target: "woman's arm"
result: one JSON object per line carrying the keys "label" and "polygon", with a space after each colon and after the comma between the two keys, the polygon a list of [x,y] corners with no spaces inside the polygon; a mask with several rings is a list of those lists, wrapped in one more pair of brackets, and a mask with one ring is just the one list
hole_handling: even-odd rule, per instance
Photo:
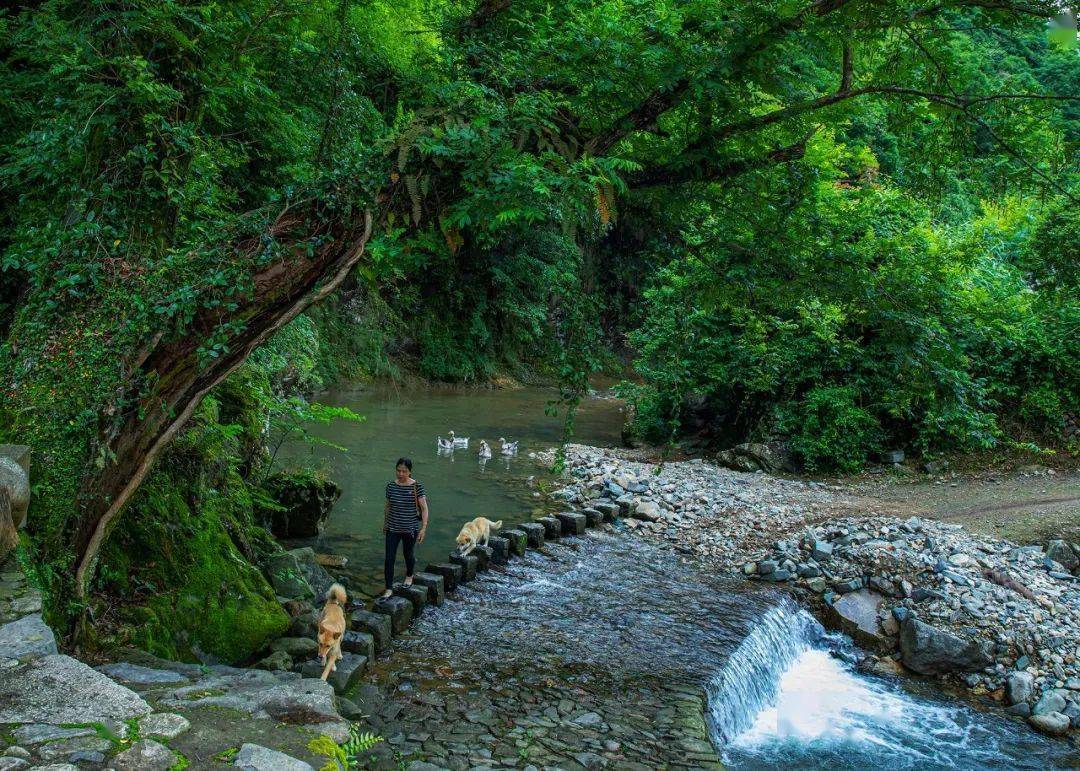
{"label": "woman's arm", "polygon": [[390,510],[390,502],[388,498],[385,502],[384,509],[384,528],[383,526],[384,533],[388,531],[388,525]]}
{"label": "woman's arm", "polygon": [[428,504],[425,495],[418,498],[421,515],[421,527],[419,531],[417,539],[418,543],[422,543],[424,539],[428,522]]}

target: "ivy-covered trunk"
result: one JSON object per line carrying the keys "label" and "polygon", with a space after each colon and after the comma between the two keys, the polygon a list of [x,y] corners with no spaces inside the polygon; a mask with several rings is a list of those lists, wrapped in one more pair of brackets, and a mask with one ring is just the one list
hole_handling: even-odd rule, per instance
{"label": "ivy-covered trunk", "polygon": [[[262,268],[253,278],[254,291],[230,314],[204,311],[183,337],[167,341],[161,334],[135,355],[128,384],[111,420],[106,420],[91,452],[92,461],[81,483],[77,514],[68,521],[77,565],[68,592],[84,606],[87,585],[92,577],[97,555],[112,525],[163,450],[209,390],[237,368],[258,345],[316,301],[337,287],[363,254],[372,230],[372,213],[366,209],[353,220],[334,226],[335,235],[310,256],[299,246],[286,250],[283,257]],[[280,241],[299,245],[308,237],[315,216],[311,212],[278,219],[270,234]],[[239,328],[216,356],[209,356],[204,347],[222,327]]]}

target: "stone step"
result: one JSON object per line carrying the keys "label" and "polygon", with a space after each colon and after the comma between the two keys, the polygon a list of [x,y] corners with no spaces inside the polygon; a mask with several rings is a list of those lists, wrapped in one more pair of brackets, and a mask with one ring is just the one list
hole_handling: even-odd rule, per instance
{"label": "stone step", "polygon": [[389,649],[392,633],[392,623],[390,618],[383,614],[375,613],[365,610],[356,610],[351,613],[351,630],[372,634],[377,654]]}
{"label": "stone step", "polygon": [[582,509],[581,513],[586,516],[586,525],[593,528],[598,527],[604,522],[604,517],[601,511],[592,507]]}
{"label": "stone step", "polygon": [[525,531],[517,528],[512,528],[501,531],[502,537],[507,540],[510,554],[516,556],[524,556],[528,543],[528,537]]}
{"label": "stone step", "polygon": [[393,589],[396,596],[403,597],[411,602],[413,606],[414,617],[419,617],[427,604],[428,596],[428,588],[416,585],[406,586],[402,581],[394,585]]}
{"label": "stone step", "polygon": [[462,581],[463,570],[461,566],[453,563],[431,563],[426,566],[425,572],[441,576],[444,580],[445,592],[452,592]]}
{"label": "stone step", "polygon": [[454,553],[449,558],[451,563],[460,566],[462,570],[461,583],[466,583],[476,578],[479,560],[474,554],[462,555]]}
{"label": "stone step", "polygon": [[572,512],[561,512],[554,515],[562,524],[562,535],[580,535],[584,533],[587,525],[587,520],[584,514]]}
{"label": "stone step", "polygon": [[491,561],[492,564],[501,565],[507,564],[510,555],[509,542],[506,538],[494,536],[489,538],[488,547],[492,550]]}
{"label": "stone step", "polygon": [[356,631],[345,631],[343,636],[341,646],[343,651],[364,656],[370,661],[374,659],[376,652],[375,640],[374,635],[366,632]]}
{"label": "stone step", "polygon": [[544,546],[546,530],[544,525],[538,522],[530,522],[518,525],[518,528],[526,533],[527,539],[527,546],[530,548],[538,549]]}
{"label": "stone step", "polygon": [[558,540],[562,534],[562,526],[559,520],[553,516],[545,516],[537,520],[537,523],[544,527],[545,531],[545,539],[549,541]]}
{"label": "stone step", "polygon": [[444,578],[440,575],[434,573],[424,572],[418,572],[414,574],[414,585],[425,587],[428,591],[428,604],[437,606],[441,604],[445,598],[446,591]]}
{"label": "stone step", "polygon": [[[367,667],[368,660],[366,656],[349,653],[343,653],[343,657],[337,662],[335,671],[329,673],[327,680],[337,694],[342,695],[347,693],[358,684]],[[320,678],[324,667],[318,658],[304,662],[300,669],[301,675],[306,678]]]}
{"label": "stone step", "polygon": [[392,596],[388,598],[377,598],[371,606],[374,613],[386,615],[390,618],[392,631],[394,635],[402,634],[408,627],[414,616],[413,603],[401,596]]}
{"label": "stone step", "polygon": [[482,571],[487,570],[491,561],[492,551],[490,546],[478,545],[469,553],[477,557],[477,567],[478,571]]}

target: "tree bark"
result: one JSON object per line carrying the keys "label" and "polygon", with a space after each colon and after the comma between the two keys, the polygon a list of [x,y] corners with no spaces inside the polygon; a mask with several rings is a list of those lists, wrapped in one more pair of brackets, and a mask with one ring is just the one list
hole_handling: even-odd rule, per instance
{"label": "tree bark", "polygon": [[[372,213],[366,209],[355,221],[332,224],[320,223],[312,207],[282,214],[271,226],[270,235],[280,242],[294,245],[288,255],[262,267],[253,277],[254,289],[235,311],[205,310],[181,335],[169,340],[159,335],[136,357],[130,390],[139,389],[139,396],[99,439],[114,460],[99,468],[92,463],[80,486],[78,513],[70,529],[77,562],[73,590],[78,600],[85,602],[87,586],[93,574],[99,550],[116,519],[167,444],[193,412],[207,392],[242,364],[252,350],[302,311],[337,287],[361,257],[372,232]],[[227,351],[207,363],[199,350],[223,323],[240,323],[242,329],[230,339]],[[311,255],[299,247],[314,233],[328,230],[330,238]],[[254,238],[238,247],[242,250],[257,248]]]}

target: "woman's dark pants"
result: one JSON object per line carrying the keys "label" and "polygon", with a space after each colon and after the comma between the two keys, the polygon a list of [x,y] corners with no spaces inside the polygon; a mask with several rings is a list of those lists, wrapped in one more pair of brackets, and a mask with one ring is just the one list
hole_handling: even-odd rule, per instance
{"label": "woman's dark pants", "polygon": [[406,566],[406,576],[410,577],[414,574],[415,562],[414,550],[418,533],[414,531],[409,533],[389,532],[385,533],[385,554],[384,571],[385,587],[392,590],[397,549],[400,541],[403,550]]}

